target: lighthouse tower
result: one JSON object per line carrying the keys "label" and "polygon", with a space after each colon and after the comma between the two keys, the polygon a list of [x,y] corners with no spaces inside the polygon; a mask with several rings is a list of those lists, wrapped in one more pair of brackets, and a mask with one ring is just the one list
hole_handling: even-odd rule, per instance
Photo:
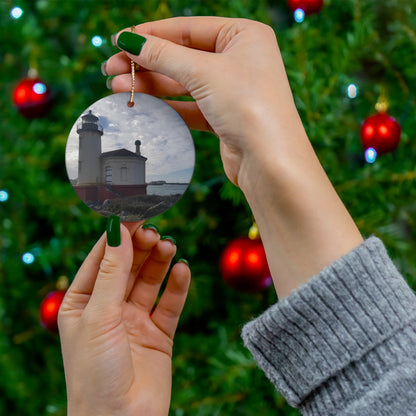
{"label": "lighthouse tower", "polygon": [[98,123],[98,118],[90,111],[82,117],[82,121],[77,126],[77,132],[79,136],[79,153],[78,176],[77,186],[87,186],[96,185],[101,182],[101,167],[100,163],[101,149],[101,137],[103,134],[103,129]]}
{"label": "lighthouse tower", "polygon": [[102,143],[103,129],[99,123],[99,118],[90,110],[81,117],[82,121],[77,126],[77,133],[79,137],[78,178],[74,189],[78,195],[87,205],[101,203],[106,200],[141,195],[146,195],[145,166],[147,158],[141,155],[140,149],[141,141],[135,140],[136,153],[126,149],[118,149],[102,153]]}

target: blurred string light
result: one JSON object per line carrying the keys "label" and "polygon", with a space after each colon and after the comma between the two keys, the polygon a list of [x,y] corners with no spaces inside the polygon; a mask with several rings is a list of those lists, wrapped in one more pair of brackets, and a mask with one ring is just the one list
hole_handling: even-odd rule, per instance
{"label": "blurred string light", "polygon": [[358,88],[355,84],[351,83],[353,84],[348,85],[347,90],[347,94],[348,98],[353,99],[357,97],[358,93]]}
{"label": "blurred string light", "polygon": [[92,45],[96,47],[100,47],[103,43],[103,39],[99,36],[97,35],[95,36],[91,39],[91,41]]}
{"label": "blurred string light", "polygon": [[367,149],[366,148],[365,155],[365,159],[367,163],[374,163],[377,157],[377,153],[375,149],[371,147]]}
{"label": "blurred string light", "polygon": [[47,88],[45,84],[41,82],[37,82],[33,85],[32,90],[37,94],[44,94],[47,90]]}
{"label": "blurred string light", "polygon": [[305,17],[305,11],[303,9],[299,8],[295,10],[294,14],[294,18],[297,23],[302,23],[304,21]]}
{"label": "blurred string light", "polygon": [[23,10],[19,7],[15,7],[11,10],[10,15],[11,17],[15,19],[19,19],[23,14]]}
{"label": "blurred string light", "polygon": [[22,257],[22,261],[26,264],[31,264],[35,261],[35,257],[32,253],[28,252],[25,252]]}
{"label": "blurred string light", "polygon": [[6,202],[8,200],[9,196],[8,192],[5,190],[0,190],[0,202]]}

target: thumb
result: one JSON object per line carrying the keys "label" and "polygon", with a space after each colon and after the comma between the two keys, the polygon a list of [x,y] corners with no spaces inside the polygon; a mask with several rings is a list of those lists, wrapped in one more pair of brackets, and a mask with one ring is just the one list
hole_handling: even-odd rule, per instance
{"label": "thumb", "polygon": [[150,35],[142,36],[132,32],[125,31],[120,33],[117,39],[117,46],[126,52],[130,59],[146,69],[160,73],[178,82],[190,92],[194,91],[197,87],[194,83],[198,82],[203,76],[206,70],[209,66],[206,61],[211,58],[209,53],[180,45],[165,39]]}
{"label": "thumb", "polygon": [[90,306],[100,308],[107,308],[110,306],[118,306],[122,304],[126,292],[127,284],[133,261],[133,246],[129,230],[123,225],[120,224],[120,218],[116,216],[112,216],[108,218],[107,229],[107,241],[104,256],[101,262],[92,294],[89,303]]}

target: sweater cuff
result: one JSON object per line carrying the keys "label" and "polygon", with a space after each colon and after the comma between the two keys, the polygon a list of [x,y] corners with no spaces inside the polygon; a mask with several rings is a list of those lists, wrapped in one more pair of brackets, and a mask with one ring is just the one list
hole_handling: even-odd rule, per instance
{"label": "sweater cuff", "polygon": [[[390,259],[382,242],[377,237],[371,237],[358,247],[333,263],[288,296],[270,308],[259,317],[244,326],[242,336],[245,344],[267,376],[292,406],[303,407],[314,397],[331,393],[335,402],[337,396],[344,397],[351,388],[351,380],[362,379],[364,371],[366,377],[379,377],[393,359],[389,357],[401,347],[392,335],[399,333],[416,341],[415,331],[409,326],[416,316],[415,296]],[[369,362],[377,375],[362,366]]]}

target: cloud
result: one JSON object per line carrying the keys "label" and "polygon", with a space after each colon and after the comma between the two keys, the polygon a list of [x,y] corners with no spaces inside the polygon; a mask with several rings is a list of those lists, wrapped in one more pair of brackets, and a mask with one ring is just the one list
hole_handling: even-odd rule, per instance
{"label": "cloud", "polygon": [[[195,161],[195,151],[192,137],[188,128],[183,120],[175,110],[163,101],[149,95],[139,93],[135,93],[135,104],[132,108],[127,106],[130,97],[129,93],[112,94],[98,101],[85,110],[83,114],[91,110],[99,119],[99,124],[103,127],[102,146],[102,152],[120,149],[124,148],[133,152],[136,151],[135,141],[139,139],[141,143],[141,154],[148,158],[146,165],[146,176],[161,178],[177,171],[190,172],[191,177]],[[78,161],[78,135],[75,127],[82,121],[80,116],[75,123],[70,132],[66,149],[66,163],[68,175],[72,179],[77,177]]]}

